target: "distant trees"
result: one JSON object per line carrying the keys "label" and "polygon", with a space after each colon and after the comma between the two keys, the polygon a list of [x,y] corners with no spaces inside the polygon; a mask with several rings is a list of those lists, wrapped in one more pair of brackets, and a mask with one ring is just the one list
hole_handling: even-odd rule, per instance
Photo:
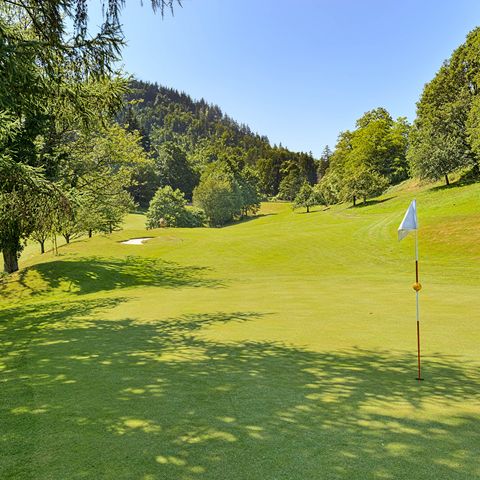
{"label": "distant trees", "polygon": [[321,156],[317,163],[317,181],[320,181],[325,175],[328,169],[330,164],[330,160],[333,154],[333,153],[328,145],[327,144],[322,152]]}
{"label": "distant trees", "polygon": [[241,216],[246,216],[249,214],[255,215],[258,211],[260,207],[260,202],[261,198],[258,185],[259,181],[257,173],[253,167],[246,166],[242,171],[235,174],[235,179],[239,187],[242,201]]}
{"label": "distant trees", "polygon": [[306,181],[306,177],[301,174],[296,166],[289,169],[288,173],[284,177],[280,183],[278,191],[278,198],[284,200],[293,201]]}
{"label": "distant trees", "polygon": [[389,185],[397,183],[408,177],[408,164],[406,156],[408,141],[409,126],[405,118],[398,118],[395,122],[384,108],[378,108],[365,113],[357,122],[355,130],[342,132],[339,137],[335,151],[329,157],[329,167],[320,182],[322,192],[325,200],[329,203],[351,200],[354,206],[360,197],[365,202],[367,198],[378,195]]}
{"label": "distant trees", "polygon": [[344,179],[343,192],[343,198],[352,200],[353,206],[355,206],[358,199],[362,199],[365,205],[368,198],[380,195],[388,187],[388,179],[384,176],[365,166],[366,165],[362,165],[350,171],[349,171]]}
{"label": "distant trees", "polygon": [[433,79],[425,86],[417,106],[417,117],[411,127],[404,117],[394,121],[385,109],[379,108],[367,112],[357,121],[355,130],[342,132],[339,136],[335,150],[331,156],[327,150],[322,157],[328,157],[328,168],[323,160],[319,163],[317,174],[320,179],[320,189],[327,203],[351,200],[354,205],[360,197],[363,201],[382,192],[387,186],[401,182],[410,175],[429,180],[444,179],[446,185],[450,184],[449,174],[469,167],[473,175],[479,176],[480,140],[480,63],[477,58],[480,47],[480,27],[468,33],[465,43],[459,46],[441,67]]}
{"label": "distant trees", "polygon": [[195,189],[193,193],[193,201],[195,205],[203,209],[211,226],[221,226],[233,220],[235,216],[239,215],[242,209],[242,198],[240,189],[233,175],[224,164],[215,163],[210,165],[202,174],[199,185]]}

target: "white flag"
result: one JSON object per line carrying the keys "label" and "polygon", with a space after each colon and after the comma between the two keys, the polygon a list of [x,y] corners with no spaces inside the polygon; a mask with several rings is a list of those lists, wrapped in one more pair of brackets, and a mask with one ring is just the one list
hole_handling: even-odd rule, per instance
{"label": "white flag", "polygon": [[418,226],[417,217],[416,204],[416,200],[413,200],[410,204],[400,225],[398,229],[398,239],[399,241],[406,237],[411,230],[417,230]]}

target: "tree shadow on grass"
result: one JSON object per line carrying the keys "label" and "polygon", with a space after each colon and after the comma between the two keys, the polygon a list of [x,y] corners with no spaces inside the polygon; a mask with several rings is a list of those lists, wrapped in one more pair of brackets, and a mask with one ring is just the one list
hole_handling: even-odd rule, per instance
{"label": "tree shadow on grass", "polygon": [[218,228],[225,228],[232,227],[260,219],[264,217],[267,217],[277,215],[277,213],[273,212],[270,213],[256,214],[245,216],[237,220],[234,220],[220,227],[215,227]]}
{"label": "tree shadow on grass", "polygon": [[467,186],[476,183],[480,183],[480,173],[473,168],[464,172],[463,172],[457,180],[449,183],[449,185],[443,184],[445,185],[440,185],[432,188],[433,191],[438,191],[452,189],[459,187]]}
{"label": "tree shadow on grass", "polygon": [[[193,266],[185,266],[175,263],[153,258],[134,256],[128,256],[124,258],[91,257],[78,259],[59,260],[38,264],[21,271],[18,278],[21,285],[30,290],[32,294],[40,294],[51,289],[61,289],[73,294],[87,294],[95,292],[138,286],[148,286],[168,288],[189,287],[217,287],[222,286],[221,282],[206,276],[209,270],[207,267]],[[32,276],[36,280],[32,288],[29,280]],[[37,281],[40,276],[41,281]]]}
{"label": "tree shadow on grass", "polygon": [[[414,357],[406,354],[357,349],[319,354],[275,342],[216,343],[208,340],[202,328],[221,323],[262,321],[262,315],[254,312],[218,312],[178,317],[144,324],[131,319],[102,321],[102,313],[108,304],[75,302],[67,307],[62,324],[59,304],[44,305],[43,310],[0,311],[3,345],[0,356],[3,370],[0,394],[0,477],[4,480],[16,478],[185,480],[202,479],[430,479],[480,479],[478,460],[480,445],[480,420],[477,409],[480,398],[480,376],[473,366],[439,354],[425,363],[426,381],[419,385],[414,379]],[[23,345],[21,355],[10,355],[17,343]],[[12,313],[16,314],[15,329],[9,328]]]}
{"label": "tree shadow on grass", "polygon": [[[299,211],[298,209],[294,210],[294,213],[297,214],[309,214],[307,215],[318,213],[325,211],[323,208],[317,209],[319,208],[313,208],[308,212],[305,210],[303,210]],[[302,208],[304,207],[300,207],[298,208]]]}
{"label": "tree shadow on grass", "polygon": [[456,182],[452,182],[448,185],[442,185],[436,186],[432,188],[433,191],[437,191],[448,190],[466,186],[471,185],[475,183],[480,183],[480,175],[471,174],[466,174],[461,176]]}
{"label": "tree shadow on grass", "polygon": [[361,201],[354,206],[353,205],[349,207],[347,207],[351,209],[362,208],[374,205],[381,204],[390,200],[395,197],[386,197],[388,198],[376,199],[371,199],[366,201],[365,203]]}

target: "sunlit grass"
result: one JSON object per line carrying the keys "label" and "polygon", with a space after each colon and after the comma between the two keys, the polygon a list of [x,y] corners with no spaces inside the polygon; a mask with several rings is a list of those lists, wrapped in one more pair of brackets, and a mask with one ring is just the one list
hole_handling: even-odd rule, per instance
{"label": "sunlit grass", "polygon": [[[347,479],[479,479],[480,431],[480,303],[478,293],[480,273],[480,184],[439,190],[408,183],[366,207],[320,207],[310,214],[292,211],[288,204],[264,204],[259,218],[219,229],[143,230],[143,216],[132,215],[123,231],[61,246],[58,254],[37,255],[30,244],[22,260],[23,269],[0,286],[0,479],[9,479]],[[415,307],[413,289],[413,238],[397,243],[396,229],[410,200],[416,195],[419,209],[422,330],[425,382],[416,382]],[[145,245],[121,245],[123,239],[153,236]]]}

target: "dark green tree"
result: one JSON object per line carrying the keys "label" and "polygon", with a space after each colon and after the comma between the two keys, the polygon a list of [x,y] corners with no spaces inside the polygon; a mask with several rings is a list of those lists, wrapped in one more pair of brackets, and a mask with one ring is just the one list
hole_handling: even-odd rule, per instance
{"label": "dark green tree", "polygon": [[297,195],[300,190],[302,186],[307,180],[306,176],[300,170],[296,163],[290,162],[285,166],[284,171],[286,174],[281,181],[279,187],[278,193],[278,197],[284,200],[293,201]]}
{"label": "dark green tree", "polygon": [[317,181],[320,181],[325,175],[327,171],[330,164],[330,160],[333,154],[333,153],[328,145],[326,145],[319,160],[317,164]]}
{"label": "dark green tree", "polygon": [[187,199],[192,200],[193,190],[199,181],[199,175],[190,164],[187,159],[187,155],[183,149],[172,141],[168,141],[160,144],[152,144],[156,154],[155,162],[159,185],[164,186],[169,185],[175,190],[181,190],[185,195]]}
{"label": "dark green tree", "polygon": [[246,217],[249,213],[256,214],[260,207],[260,199],[261,199],[258,186],[259,182],[257,174],[253,168],[247,166],[242,171],[235,174],[235,178],[240,190],[242,202],[242,215]]}

